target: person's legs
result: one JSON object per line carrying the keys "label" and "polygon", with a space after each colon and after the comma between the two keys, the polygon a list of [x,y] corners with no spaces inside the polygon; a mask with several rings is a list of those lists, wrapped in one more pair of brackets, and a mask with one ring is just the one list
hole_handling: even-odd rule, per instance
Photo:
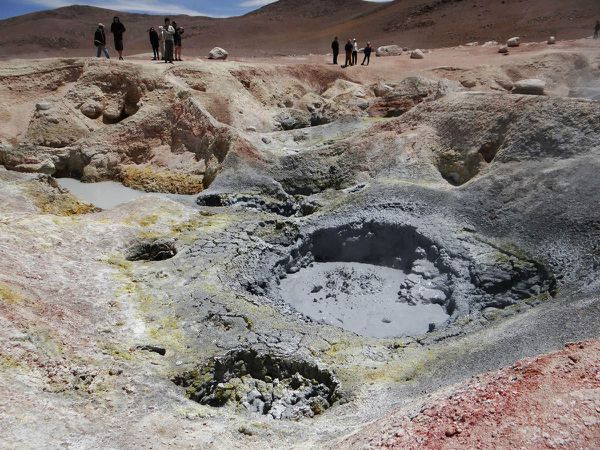
{"label": "person's legs", "polygon": [[337,65],[338,54],[339,53],[335,52],[333,54],[333,64],[336,65]]}
{"label": "person's legs", "polygon": [[361,65],[365,65],[365,61],[367,60],[367,55],[365,55],[363,59],[363,63],[362,61]]}
{"label": "person's legs", "polygon": [[100,46],[97,46],[96,49],[97,49],[96,56],[98,59],[101,55],[101,51],[102,51]]}
{"label": "person's legs", "polygon": [[107,59],[110,59],[109,53],[107,48],[105,47],[103,47],[103,50],[105,55]]}
{"label": "person's legs", "polygon": [[174,45],[173,41],[171,41],[167,40],[166,42],[165,40],[165,60],[166,64],[168,62],[172,63],[173,61],[173,45]]}
{"label": "person's legs", "polygon": [[370,62],[370,56],[369,54],[366,58],[367,62],[366,65],[368,66]]}

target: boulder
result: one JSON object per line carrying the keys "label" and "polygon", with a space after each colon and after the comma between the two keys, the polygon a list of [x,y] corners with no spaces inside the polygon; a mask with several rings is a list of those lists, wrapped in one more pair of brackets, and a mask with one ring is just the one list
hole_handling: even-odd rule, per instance
{"label": "boulder", "polygon": [[310,116],[307,112],[295,109],[289,108],[279,113],[275,116],[275,120],[279,127],[284,130],[289,130],[305,128],[311,126]]}
{"label": "boulder", "polygon": [[381,82],[380,82],[374,86],[373,90],[376,97],[384,97],[392,93],[394,89],[390,86]]}
{"label": "boulder", "polygon": [[209,52],[208,59],[221,60],[226,60],[228,56],[228,52],[225,50],[219,47],[215,47]]}
{"label": "boulder", "polygon": [[505,79],[496,79],[495,81],[499,86],[508,91],[510,91],[513,89],[514,85],[511,80]]}
{"label": "boulder", "polygon": [[469,78],[461,78],[460,81],[461,85],[465,87],[466,88],[470,88],[468,89],[475,87],[477,84],[476,80]]}
{"label": "boulder", "polygon": [[508,39],[506,44],[508,48],[509,47],[518,47],[520,44],[520,38],[518,37],[513,37],[509,39]]}
{"label": "boulder", "polygon": [[424,59],[424,53],[420,49],[416,49],[411,52],[410,57],[412,59]]}
{"label": "boulder", "polygon": [[398,56],[402,54],[403,52],[403,48],[399,46],[395,45],[390,45],[386,46],[382,46],[376,49],[376,56],[380,57],[391,56]]}
{"label": "boulder", "polygon": [[48,102],[44,101],[40,102],[39,101],[36,105],[36,110],[39,111],[45,111],[51,109],[52,105]]}
{"label": "boulder", "polygon": [[499,48],[498,52],[504,54],[508,54],[509,52],[509,50],[507,46],[504,46]]}
{"label": "boulder", "polygon": [[488,41],[483,44],[483,47],[493,47],[498,45],[498,43],[499,42],[491,40],[493,41]]}
{"label": "boulder", "polygon": [[544,95],[545,85],[546,87],[546,82],[542,80],[538,79],[526,79],[518,81],[514,84],[513,93],[517,94],[536,95]]}
{"label": "boulder", "polygon": [[556,40],[555,36],[550,36],[547,42],[548,45],[551,45],[556,44]]}
{"label": "boulder", "polygon": [[90,100],[81,106],[80,111],[87,117],[91,119],[95,119],[99,117],[102,113],[103,109],[102,105],[98,102],[94,100]]}

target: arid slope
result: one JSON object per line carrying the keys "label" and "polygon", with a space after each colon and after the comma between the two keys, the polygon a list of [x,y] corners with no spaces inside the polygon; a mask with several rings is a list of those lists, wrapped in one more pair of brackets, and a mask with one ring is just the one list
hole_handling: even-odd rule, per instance
{"label": "arid slope", "polygon": [[[395,43],[405,46],[432,48],[458,45],[473,41],[504,40],[517,34],[526,40],[540,40],[556,34],[560,39],[580,38],[591,35],[595,17],[600,17],[600,4],[593,0],[575,0],[567,2],[558,0],[511,0],[489,2],[481,0],[398,0],[384,4],[354,0],[350,1],[330,0],[281,0],[244,16],[222,19],[202,17],[176,16],[175,20],[186,29],[184,40],[187,55],[205,55],[209,49],[218,44],[238,56],[321,53],[329,51],[330,40],[335,35],[345,38],[356,37],[361,41],[371,40],[376,45]],[[0,21],[0,57],[31,56],[81,56],[90,54],[95,26],[99,22],[108,23],[116,13],[128,27],[125,37],[126,55],[149,51],[147,33],[148,27],[161,25],[162,17],[148,15],[124,13],[84,6],[71,6],[49,11],[35,13]]]}

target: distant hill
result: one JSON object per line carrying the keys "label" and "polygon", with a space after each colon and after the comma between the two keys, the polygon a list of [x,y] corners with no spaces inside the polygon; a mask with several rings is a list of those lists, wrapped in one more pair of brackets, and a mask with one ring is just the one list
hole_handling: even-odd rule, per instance
{"label": "distant hill", "polygon": [[[375,46],[394,43],[410,47],[428,48],[458,45],[473,41],[503,40],[514,35],[519,35],[525,40],[542,40],[553,34],[560,39],[578,38],[591,35],[595,20],[600,18],[600,0],[397,0],[387,3],[378,3],[359,0],[280,0],[243,16],[223,19],[204,17],[176,16],[171,17],[185,28],[184,43],[184,55],[204,55],[216,45],[226,48],[234,56],[248,56],[327,53],[332,36],[337,35],[342,39],[357,37],[361,43],[369,39]],[[109,26],[114,15],[120,16],[127,29],[125,40],[126,54],[149,52],[147,31],[150,26],[156,27],[162,23],[163,16],[125,13],[85,6],[70,6],[48,11],[33,13],[0,21],[0,57],[79,56],[93,54],[93,33],[98,22]]]}

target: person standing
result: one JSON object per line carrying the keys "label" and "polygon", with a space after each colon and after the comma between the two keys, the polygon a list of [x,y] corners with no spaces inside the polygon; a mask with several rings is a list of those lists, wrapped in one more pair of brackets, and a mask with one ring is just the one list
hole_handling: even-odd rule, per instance
{"label": "person standing", "polygon": [[176,23],[177,22],[173,22],[172,25],[175,31],[175,34],[173,35],[174,39],[175,57],[175,61],[182,61],[181,56],[182,40],[182,36],[181,36],[184,32],[184,31],[183,27],[179,27]]}
{"label": "person standing", "polygon": [[363,61],[361,65],[365,65],[365,61],[367,66],[368,66],[370,62],[370,56],[372,52],[371,42],[367,42],[367,44],[365,48],[364,49],[364,56],[365,54]]}
{"label": "person standing", "polygon": [[94,44],[97,49],[97,57],[98,59],[103,51],[107,59],[110,59],[109,53],[106,47],[106,38],[104,30],[104,25],[101,23],[99,23],[94,36]]}
{"label": "person standing", "polygon": [[353,47],[352,43],[350,39],[348,39],[348,40],[344,48],[345,48],[346,55],[345,60],[345,65],[341,67],[345,68],[352,64],[352,53]]}
{"label": "person standing", "polygon": [[165,23],[164,27],[160,27],[164,37],[164,57],[165,63],[173,63],[174,55],[174,37],[175,31],[173,27],[169,18],[165,18],[164,23]]}
{"label": "person standing", "polygon": [[598,39],[600,35],[600,21],[597,21],[594,30],[594,39]]}
{"label": "person standing", "polygon": [[113,34],[114,40],[115,49],[119,55],[119,60],[123,60],[123,55],[122,57],[123,49],[123,34],[126,30],[124,26],[120,21],[119,17],[115,16],[111,25],[111,33]]}
{"label": "person standing", "polygon": [[159,36],[157,32],[154,28],[155,27],[151,27],[149,30],[149,37],[150,41],[153,51],[153,59],[151,60],[158,60],[160,59],[159,50]]}
{"label": "person standing", "polygon": [[358,55],[359,47],[358,49],[358,44],[356,38],[354,38],[352,44],[352,65],[357,65]]}
{"label": "person standing", "polygon": [[337,59],[338,61],[339,49],[339,44],[338,37],[336,36],[333,41],[331,45],[331,46],[333,53],[333,64],[336,65],[338,64]]}

